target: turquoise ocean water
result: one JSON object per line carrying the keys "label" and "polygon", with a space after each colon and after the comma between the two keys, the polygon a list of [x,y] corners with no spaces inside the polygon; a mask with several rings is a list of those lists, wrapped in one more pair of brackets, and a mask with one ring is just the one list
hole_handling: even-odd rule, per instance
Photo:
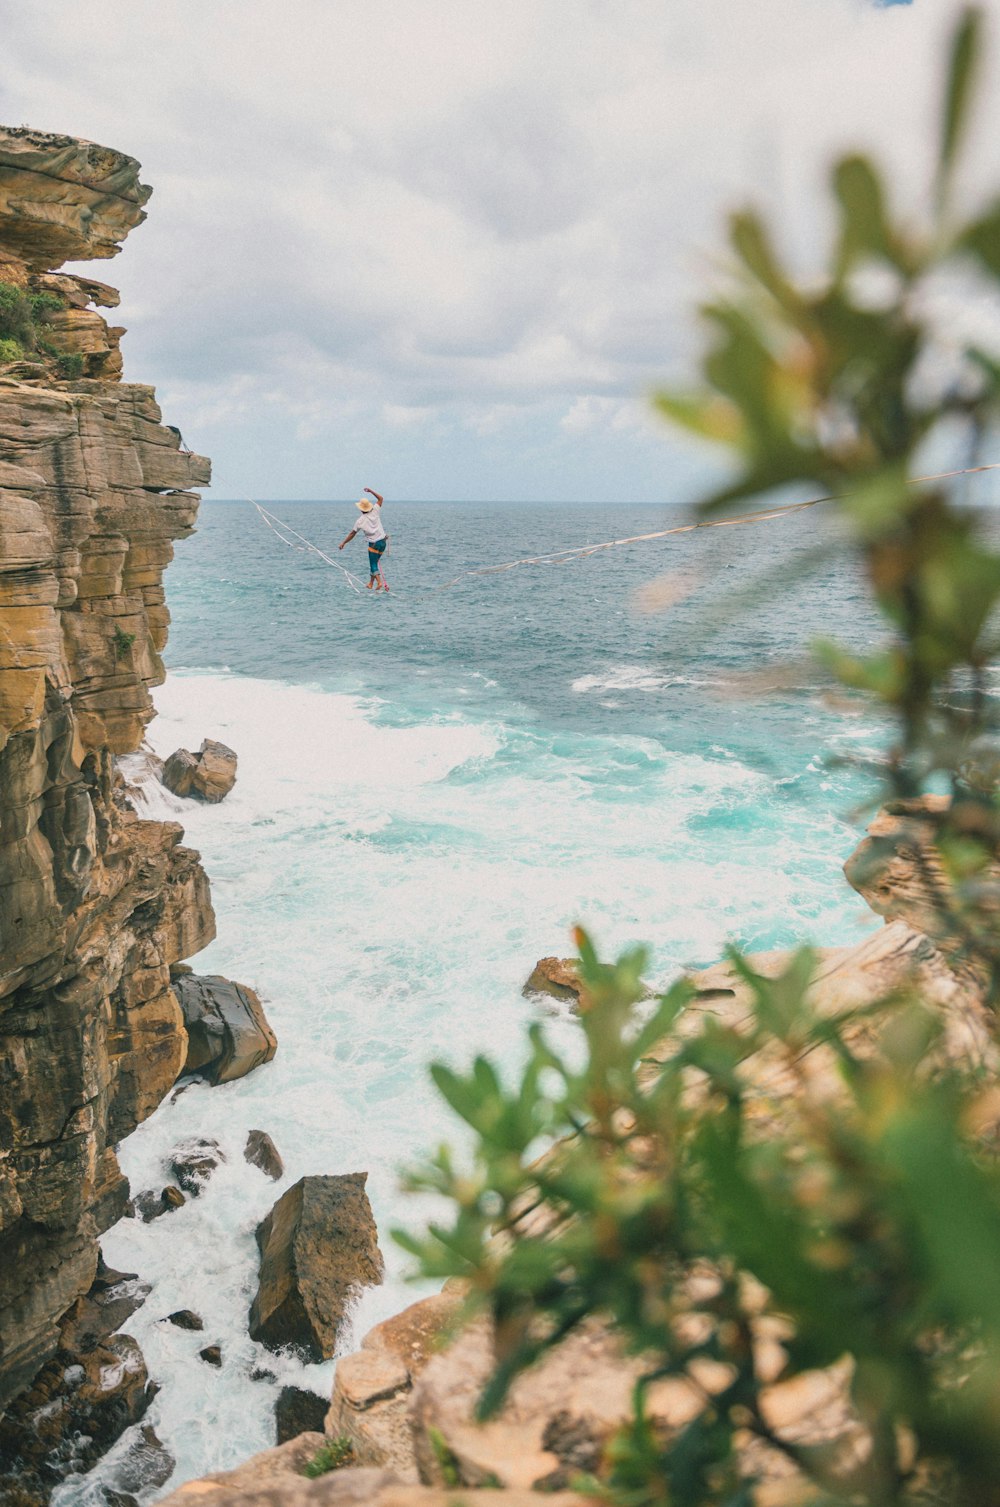
{"label": "turquoise ocean water", "polygon": [[[164,1157],[186,1135],[214,1136],[228,1157],[201,1198],[151,1225],[125,1220],[104,1238],[107,1261],[153,1281],[153,1293],[129,1324],[161,1389],[149,1417],[178,1462],[167,1490],[196,1474],[230,1467],[273,1442],[273,1399],[286,1380],[328,1393],[333,1370],[266,1355],[245,1334],[256,1269],[255,1226],[284,1188],[305,1173],[365,1171],[388,1265],[386,1285],[361,1299],[355,1335],[416,1297],[387,1232],[422,1215],[397,1189],[397,1168],[456,1132],[426,1077],[429,1058],[463,1062],[482,1050],[514,1069],[528,1021],[545,1015],[556,1038],[572,1047],[576,1028],[561,1008],[523,999],[519,989],[539,955],[569,951],[569,926],[583,920],[606,953],[638,939],[653,947],[652,978],[715,959],[728,939],[750,949],[855,941],[877,923],[839,872],[861,829],[854,811],[866,785],[837,758],[877,748],[882,733],[862,709],[828,708],[800,652],[819,633],[862,647],[878,632],[850,559],[834,547],[822,509],[749,528],[715,530],[607,552],[566,566],[521,568],[437,594],[427,589],[468,567],[670,526],[681,514],[649,506],[387,504],[389,597],[357,598],[336,570],[281,545],[246,504],[209,501],[166,577],[173,624],[150,743],[162,755],[211,735],[238,750],[240,779],[225,804],[208,808],[150,788],[148,813],[181,821],[211,874],[219,935],[194,966],[246,981],[260,992],[280,1042],[275,1062],[240,1082],[214,1089],[194,1086],[160,1108],[121,1149],[134,1191],[164,1184]],[[350,504],[270,503],[296,529],[364,575],[362,543],[334,554],[354,515]],[[90,1478],[62,1489],[61,1504],[98,1502],[101,1485],[128,1487],[127,1437]],[[267,1129],[285,1160],[285,1178],[275,1186],[241,1159],[248,1129]],[[634,594],[668,572],[691,593],[665,616],[638,611]],[[789,688],[764,700],[748,695],[748,676],[796,662]],[[780,575],[823,546],[831,549],[808,581],[779,585]],[[161,1321],[182,1306],[205,1317],[203,1333],[183,1332]],[[204,1365],[196,1352],[214,1341],[224,1350],[221,1370]],[[260,1364],[276,1381],[250,1379]]]}

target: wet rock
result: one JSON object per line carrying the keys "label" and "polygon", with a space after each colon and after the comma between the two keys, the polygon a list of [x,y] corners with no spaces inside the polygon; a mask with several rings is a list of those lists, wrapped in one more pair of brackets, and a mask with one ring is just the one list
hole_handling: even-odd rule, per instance
{"label": "wet rock", "polygon": [[182,1189],[192,1197],[199,1196],[214,1171],[226,1158],[218,1142],[212,1139],[192,1138],[176,1147],[170,1159],[169,1169]]}
{"label": "wet rock", "polygon": [[277,1379],[276,1373],[265,1367],[259,1366],[255,1366],[250,1372],[250,1380],[257,1382],[263,1382],[274,1383]]}
{"label": "wet rock", "polygon": [[64,1317],[60,1327],[61,1348],[68,1351],[88,1352],[110,1334],[118,1330],[143,1303],[151,1290],[150,1284],[142,1282],[133,1274],[113,1272],[106,1268],[103,1278],[96,1279],[88,1294],[77,1300]]}
{"label": "wet rock", "polygon": [[230,1081],[241,1077],[273,1058],[277,1045],[276,1038],[269,1025],[257,994],[251,989],[220,976],[183,975],[174,979],[173,988],[182,1011],[188,1035],[188,1049],[183,1072],[198,1074],[213,1084]]}
{"label": "wet rock", "polygon": [[351,1300],[360,1288],[381,1284],[384,1269],[371,1209],[365,1190],[367,1173],[305,1177],[288,1189],[256,1231],[261,1257],[258,1291],[250,1311],[250,1335],[273,1350],[289,1346],[308,1360],[317,1361],[334,1357],[339,1330]]}
{"label": "wet rock", "polygon": [[173,1473],[175,1461],[173,1456],[160,1440],[152,1426],[144,1424],[138,1431],[123,1459],[116,1462],[113,1472],[111,1489],[105,1488],[106,1496],[124,1496],[127,1503],[136,1499],[134,1494],[148,1494],[162,1487]]}
{"label": "wet rock", "polygon": [[149,1222],[183,1205],[186,1201],[184,1194],[176,1187],[169,1185],[163,1188],[159,1194],[149,1189],[135,1196],[131,1202],[133,1215],[145,1222]]}
{"label": "wet rock", "polygon": [[30,1386],[9,1405],[0,1422],[0,1500],[16,1499],[15,1492],[34,1493],[38,1501],[46,1501],[52,1489],[69,1474],[89,1470],[129,1426],[142,1419],[155,1393],[138,1346],[131,1337],[115,1334],[86,1351],[58,1350],[34,1378]]}
{"label": "wet rock", "polygon": [[328,1405],[327,1399],[314,1392],[294,1386],[287,1386],[282,1388],[275,1404],[276,1443],[280,1445],[306,1432],[323,1432]]}
{"label": "wet rock", "polygon": [[216,740],[204,739],[198,754],[193,754],[187,749],[177,749],[164,763],[161,776],[163,784],[179,797],[193,797],[209,803],[218,803],[231,791],[236,779],[237,756],[233,750]]}
{"label": "wet rock", "polygon": [[221,1367],[222,1363],[222,1356],[221,1347],[216,1344],[204,1348],[199,1351],[199,1357],[206,1363],[214,1367]]}
{"label": "wet rock", "polygon": [[284,1172],[283,1162],[270,1136],[265,1132],[258,1130],[250,1130],[244,1152],[245,1160],[250,1164],[256,1166],[273,1180],[279,1180]]}
{"label": "wet rock", "polygon": [[584,995],[584,990],[579,978],[576,960],[551,956],[540,959],[523,987],[522,993],[526,996],[542,994],[561,1000],[570,1000],[579,1005]]}
{"label": "wet rock", "polygon": [[179,1328],[189,1331],[200,1331],[204,1329],[204,1322],[199,1315],[190,1310],[179,1310],[168,1315],[165,1321]]}

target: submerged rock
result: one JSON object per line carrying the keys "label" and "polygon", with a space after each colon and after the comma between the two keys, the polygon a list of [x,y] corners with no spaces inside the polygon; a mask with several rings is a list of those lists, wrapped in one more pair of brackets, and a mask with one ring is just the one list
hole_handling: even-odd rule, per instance
{"label": "submerged rock", "polygon": [[273,1180],[279,1180],[284,1172],[284,1165],[271,1137],[267,1133],[260,1130],[250,1130],[244,1151],[244,1158],[250,1164],[256,1166]]}
{"label": "submerged rock", "polygon": [[281,1391],[275,1404],[276,1443],[280,1445],[307,1432],[323,1432],[328,1405],[327,1399],[314,1392],[294,1386],[284,1386]]}
{"label": "submerged rock", "polygon": [[206,1363],[215,1367],[221,1367],[222,1363],[222,1356],[221,1347],[217,1344],[203,1348],[199,1352],[199,1358]]}
{"label": "submerged rock", "polygon": [[232,790],[236,778],[237,754],[231,749],[216,740],[204,739],[197,755],[185,749],[178,749],[164,762],[160,777],[167,788],[180,797],[193,797],[209,803],[218,803]]}
{"label": "submerged rock", "polygon": [[373,1215],[365,1190],[367,1172],[302,1178],[280,1198],[256,1231],[261,1257],[258,1291],[250,1310],[249,1329],[252,1337],[273,1349],[289,1346],[312,1362],[334,1357],[339,1330],[350,1301],[359,1289],[382,1282],[384,1269]]}
{"label": "submerged rock", "polygon": [[165,1321],[181,1329],[191,1331],[200,1331],[204,1329],[204,1322],[202,1318],[191,1310],[178,1310],[168,1315]]}
{"label": "submerged rock", "polygon": [[182,1206],[187,1201],[179,1188],[169,1185],[163,1188],[160,1193],[150,1190],[142,1191],[131,1200],[133,1216],[139,1218],[144,1222],[150,1222],[164,1214]]}
{"label": "submerged rock", "polygon": [[181,1188],[192,1197],[199,1196],[214,1171],[226,1158],[218,1142],[212,1139],[192,1138],[179,1144],[171,1156],[169,1167]]}
{"label": "submerged rock", "polygon": [[197,1074],[214,1084],[238,1079],[273,1058],[278,1044],[257,995],[252,989],[219,976],[186,974],[173,978],[173,989],[181,1007],[188,1036],[188,1050],[183,1072]]}

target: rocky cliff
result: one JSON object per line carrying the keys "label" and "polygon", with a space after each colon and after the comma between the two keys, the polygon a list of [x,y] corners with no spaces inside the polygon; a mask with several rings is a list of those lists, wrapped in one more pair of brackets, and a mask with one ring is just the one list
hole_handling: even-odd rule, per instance
{"label": "rocky cliff", "polygon": [[190,488],[209,481],[209,461],[181,450],[177,433],[163,426],[152,388],[120,382],[119,328],[110,328],[93,306],[114,307],[118,294],[101,283],[57,271],[64,262],[115,255],[150,197],[132,157],[73,138],[0,128],[0,322],[0,434],[0,1411],[29,1384],[57,1349],[62,1316],[91,1288],[98,1262],[98,1235],[121,1215],[128,1193],[113,1147],[157,1106],[183,1065],[187,1042],[169,966],[203,947],[215,933],[208,883],[195,853],[182,846],[180,826],[141,820],[125,806],[113,759],[138,747],[153,712],[150,689],[164,678],[161,660],[169,620],[162,582],[174,543],[192,531],[199,498]]}

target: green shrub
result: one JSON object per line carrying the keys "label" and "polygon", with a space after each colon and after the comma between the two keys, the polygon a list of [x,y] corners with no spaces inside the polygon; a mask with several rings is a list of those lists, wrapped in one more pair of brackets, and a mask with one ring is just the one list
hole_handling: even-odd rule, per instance
{"label": "green shrub", "polygon": [[22,347],[16,339],[9,337],[0,337],[0,364],[20,360],[24,354]]}
{"label": "green shrub", "polygon": [[303,1466],[302,1474],[310,1478],[316,1478],[350,1464],[353,1458],[353,1446],[349,1438],[342,1436],[331,1440],[322,1445],[310,1461]]}
{"label": "green shrub", "polygon": [[84,373],[84,359],[82,354],[74,352],[59,354],[56,359],[60,377],[64,380],[73,380],[82,377]]}
{"label": "green shrub", "polygon": [[[482,1417],[497,1409],[517,1374],[593,1315],[606,1319],[647,1363],[631,1421],[605,1453],[599,1490],[629,1507],[752,1507],[761,1498],[736,1444],[748,1438],[788,1459],[807,1484],[796,1503],[849,1507],[995,1507],[1000,1500],[1000,1188],[995,1077],[975,1062],[948,1060],[940,1020],[914,989],[860,1012],[818,1016],[806,993],[816,958],[803,949],[770,981],[731,953],[753,1005],[739,1025],[690,1008],[691,990],[681,982],[651,1008],[642,1005],[643,951],[603,965],[581,931],[580,970],[590,1003],[582,1014],[584,1063],[562,1059],[536,1025],[522,1078],[508,1088],[485,1057],[464,1075],[438,1063],[431,1070],[439,1091],[475,1134],[471,1166],[459,1166],[447,1148],[408,1177],[410,1187],[442,1195],[450,1212],[423,1235],[398,1234],[426,1277],[462,1276],[495,1328],[495,1367],[481,1398]],[[935,817],[933,852],[923,863],[933,930],[948,933],[994,1008],[1000,1003],[1000,933],[991,863],[1000,848],[995,700],[987,694],[987,669],[999,656],[1000,561],[977,513],[959,506],[946,488],[910,482],[927,439],[950,431],[969,455],[1000,418],[1000,364],[971,339],[961,352],[962,379],[934,390],[914,378],[933,358],[936,337],[920,293],[942,269],[962,268],[995,294],[1000,283],[1000,198],[964,224],[952,218],[952,185],[978,57],[979,11],[966,10],[954,34],[928,226],[896,223],[878,169],[864,157],[845,157],[832,174],[838,226],[827,275],[800,285],[781,264],[762,219],[748,211],[733,216],[731,290],[703,310],[712,334],[701,385],[660,397],[661,410],[703,438],[729,446],[738,464],[733,480],[703,503],[704,515],[788,485],[832,494],[885,623],[887,642],[865,658],[817,646],[830,674],[894,718],[895,733],[879,772],[882,795],[910,798],[943,787],[952,799]],[[848,1358],[850,1401],[871,1445],[847,1478],[833,1451],[797,1444],[768,1425],[757,1338],[766,1323],[779,1335],[782,1381]],[[648,1414],[647,1392],[662,1377],[691,1379],[709,1361],[718,1380],[695,1419],[665,1436]],[[872,266],[889,275],[892,295],[874,304],[864,290]],[[762,1068],[788,1087],[774,1104],[762,1096]],[[532,1234],[516,1216],[533,1208]]]}
{"label": "green shrub", "polygon": [[31,293],[9,283],[0,281],[0,340],[10,340],[17,343],[20,354],[38,352],[58,360],[59,352],[42,333],[52,313],[64,307],[64,301],[56,295],[47,292]]}
{"label": "green shrub", "polygon": [[136,639],[136,634],[123,629],[120,625],[115,625],[113,637],[113,649],[116,662],[130,651]]}

